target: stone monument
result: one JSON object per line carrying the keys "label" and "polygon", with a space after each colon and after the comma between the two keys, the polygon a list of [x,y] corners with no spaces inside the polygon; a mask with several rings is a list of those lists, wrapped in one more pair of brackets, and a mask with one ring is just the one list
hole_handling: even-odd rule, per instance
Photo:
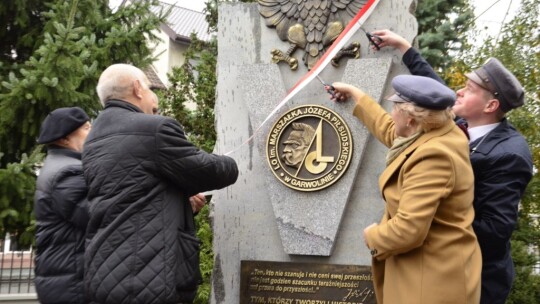
{"label": "stone monument", "polygon": [[[259,0],[258,3],[219,3],[216,121],[218,140],[215,153],[228,153],[238,162],[240,175],[235,185],[214,193],[212,206],[215,262],[212,281],[212,303],[375,303],[369,270],[371,256],[363,241],[362,232],[365,227],[380,220],[384,206],[378,187],[378,177],[384,169],[386,148],[370,136],[366,129],[352,114],[354,103],[332,103],[321,82],[343,81],[359,87],[386,106],[384,98],[392,93],[390,81],[395,75],[407,73],[398,51],[387,49],[375,52],[368,47],[369,42],[362,30],[357,31],[348,43],[356,43],[320,72],[320,80],[315,78],[287,102],[278,106],[288,93],[315,65],[325,51],[367,1],[351,0],[331,1],[317,0],[293,1]],[[363,30],[390,29],[412,41],[417,31],[417,22],[412,13],[416,4],[415,0],[380,0],[361,26]]]}

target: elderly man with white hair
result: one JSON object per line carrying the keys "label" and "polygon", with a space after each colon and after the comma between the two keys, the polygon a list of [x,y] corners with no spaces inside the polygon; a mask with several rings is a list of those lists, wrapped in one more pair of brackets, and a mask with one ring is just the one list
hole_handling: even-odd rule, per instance
{"label": "elderly man with white hair", "polygon": [[87,139],[82,157],[84,174],[87,182],[90,211],[85,259],[85,284],[89,300],[98,303],[192,303],[201,279],[199,268],[199,241],[196,237],[193,216],[204,204],[204,198],[200,192],[226,187],[234,183],[238,176],[237,163],[231,158],[203,152],[188,141],[182,127],[174,119],[153,114],[157,112],[158,98],[151,89],[149,80],[141,70],[131,65],[116,64],[107,68],[100,77],[97,90],[100,99],[105,108],[98,116]]}

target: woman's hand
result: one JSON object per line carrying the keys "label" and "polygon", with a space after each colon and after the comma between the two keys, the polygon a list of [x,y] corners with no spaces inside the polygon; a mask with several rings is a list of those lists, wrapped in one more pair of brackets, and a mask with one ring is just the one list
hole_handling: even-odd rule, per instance
{"label": "woman's hand", "polygon": [[[355,87],[351,85],[344,83],[338,82],[334,82],[332,86],[334,90],[334,94],[330,99],[337,102],[342,102],[346,101],[352,96],[354,97],[357,92],[363,93],[362,91]],[[330,87],[325,85],[325,89],[330,89]]]}
{"label": "woman's hand", "polygon": [[372,249],[368,247],[370,246],[369,245],[367,241],[367,231],[373,228],[378,226],[378,224],[377,223],[373,223],[367,227],[363,230],[363,234],[364,240],[366,247],[367,247],[370,249]]}

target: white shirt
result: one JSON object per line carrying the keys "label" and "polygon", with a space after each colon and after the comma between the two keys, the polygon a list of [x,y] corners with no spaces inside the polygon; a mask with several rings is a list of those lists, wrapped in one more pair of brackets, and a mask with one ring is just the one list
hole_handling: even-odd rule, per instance
{"label": "white shirt", "polygon": [[469,138],[470,136],[470,142],[473,142],[479,138],[485,135],[497,127],[500,123],[500,122],[497,123],[468,128]]}

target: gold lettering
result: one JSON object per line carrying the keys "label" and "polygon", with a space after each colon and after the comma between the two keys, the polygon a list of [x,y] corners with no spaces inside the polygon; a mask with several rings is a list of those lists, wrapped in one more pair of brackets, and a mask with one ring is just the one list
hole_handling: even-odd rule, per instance
{"label": "gold lettering", "polygon": [[266,285],[259,285],[258,289],[256,290],[259,291],[274,291],[275,287],[274,286]]}
{"label": "gold lettering", "polygon": [[[347,125],[342,118],[331,110],[321,106],[313,105],[306,105],[291,110],[280,117],[268,135],[267,144],[267,160],[272,172],[282,183],[291,188],[303,191],[312,191],[327,187],[334,183],[341,176],[348,165],[352,154],[352,138]],[[310,135],[311,139],[303,148],[300,158],[300,162],[286,168],[280,161],[281,145],[286,141],[282,136],[287,128],[287,133],[291,132],[289,128],[293,122],[306,124],[310,121],[299,121],[304,118],[320,120],[317,126],[313,126],[315,134]],[[336,152],[334,147],[341,149]],[[327,142],[329,138],[331,142]]]}

